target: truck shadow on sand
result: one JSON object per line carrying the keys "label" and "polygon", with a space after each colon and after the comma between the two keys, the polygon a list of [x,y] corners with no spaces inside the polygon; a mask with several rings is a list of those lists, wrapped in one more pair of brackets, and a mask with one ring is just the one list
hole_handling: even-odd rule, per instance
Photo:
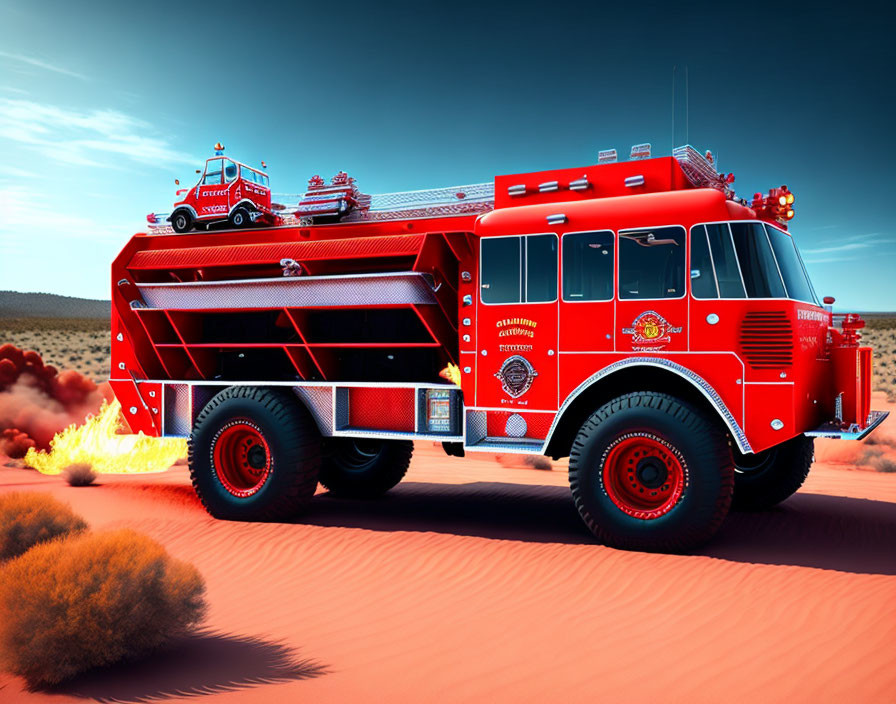
{"label": "truck shadow on sand", "polygon": [[329,672],[324,665],[311,660],[297,658],[292,649],[280,643],[253,638],[205,632],[178,640],[170,648],[140,661],[91,670],[59,686],[44,691],[53,694],[62,694],[105,702],[140,703],[178,697],[203,695],[241,690],[260,685],[284,683],[318,677]]}
{"label": "truck shadow on sand", "polygon": [[[298,522],[310,525],[352,527],[381,531],[433,532],[540,543],[594,544],[579,516],[566,487],[479,482],[456,485],[405,481],[380,500],[366,501],[338,499],[327,494],[318,495]],[[888,502],[799,492],[778,507],[762,512],[731,512],[713,540],[696,554],[739,562],[810,567],[858,573],[896,575],[896,554],[892,539],[896,532],[896,505]]]}

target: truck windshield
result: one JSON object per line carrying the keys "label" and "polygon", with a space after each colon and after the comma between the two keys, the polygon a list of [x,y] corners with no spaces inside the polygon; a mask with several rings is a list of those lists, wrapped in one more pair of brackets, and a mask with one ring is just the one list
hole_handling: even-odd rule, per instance
{"label": "truck windshield", "polygon": [[734,222],[693,226],[691,233],[691,292],[697,298],[785,298],[817,304],[817,299],[792,237],[784,231],[760,222]]}
{"label": "truck windshield", "polygon": [[786,288],[788,297],[800,301],[817,304],[817,300],[797,250],[795,242],[790,235],[774,227],[766,225],[766,229]]}

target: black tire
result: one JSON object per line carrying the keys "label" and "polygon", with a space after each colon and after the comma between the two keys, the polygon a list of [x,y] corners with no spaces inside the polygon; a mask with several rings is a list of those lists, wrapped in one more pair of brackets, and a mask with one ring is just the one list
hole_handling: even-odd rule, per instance
{"label": "black tire", "polygon": [[[202,410],[195,421],[189,443],[188,461],[193,487],[210,515],[226,520],[275,521],[292,517],[304,508],[316,491],[320,466],[321,435],[309,413],[294,397],[276,390],[239,386],[226,389],[217,394]],[[242,452],[245,456],[244,463],[237,459],[225,460]],[[261,482],[256,487],[251,481]]]}
{"label": "black tire", "polygon": [[736,452],[734,456],[735,470],[735,484],[733,506],[738,509],[749,510],[760,510],[770,508],[784,501],[795,493],[803,484],[809,473],[814,458],[814,438],[799,435],[781,444],[756,454],[744,455]]}
{"label": "black tire", "polygon": [[[601,407],[585,422],[575,439],[570,453],[569,472],[570,485],[577,509],[588,527],[600,542],[618,548],[651,551],[676,552],[688,551],[704,543],[714,535],[728,512],[733,492],[734,472],[732,453],[722,428],[696,408],[669,395],[652,392],[636,392],[619,397]],[[662,501],[665,494],[665,502],[652,507],[638,506],[639,501]],[[622,499],[628,491],[634,497],[629,501]],[[642,444],[648,448],[637,460]]]}
{"label": "black tire", "polygon": [[235,229],[241,229],[252,226],[253,222],[247,209],[243,207],[237,207],[230,216],[230,225]]}
{"label": "black tire", "polygon": [[351,498],[373,498],[383,494],[398,484],[406,474],[413,452],[413,442],[406,441],[342,438],[333,438],[328,443],[328,452],[321,466],[320,483],[335,496]]}
{"label": "black tire", "polygon": [[190,231],[194,225],[192,216],[188,210],[177,210],[172,215],[170,219],[173,230],[177,233],[184,233]]}

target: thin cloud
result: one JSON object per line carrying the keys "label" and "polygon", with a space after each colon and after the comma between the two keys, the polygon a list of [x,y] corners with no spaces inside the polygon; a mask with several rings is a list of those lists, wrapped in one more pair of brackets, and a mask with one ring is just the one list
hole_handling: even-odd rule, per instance
{"label": "thin cloud", "polygon": [[802,249],[803,253],[808,255],[817,254],[828,254],[840,252],[844,252],[870,248],[873,246],[868,243],[856,242],[828,247]]}
{"label": "thin cloud", "polygon": [[53,72],[81,80],[88,81],[88,77],[82,74],[41,60],[15,53],[0,51],[0,57],[8,59]]}
{"label": "thin cloud", "polygon": [[817,265],[815,264],[838,263],[852,261],[856,261],[862,258],[859,257],[828,257],[830,258],[812,259],[808,258],[804,260],[806,264]]}
{"label": "thin cloud", "polygon": [[0,99],[0,137],[33,150],[57,162],[69,165],[119,167],[124,160],[166,167],[197,163],[197,158],[173,148],[166,139],[154,135],[153,126],[143,120],[121,112],[107,109],[82,111],[21,99]]}

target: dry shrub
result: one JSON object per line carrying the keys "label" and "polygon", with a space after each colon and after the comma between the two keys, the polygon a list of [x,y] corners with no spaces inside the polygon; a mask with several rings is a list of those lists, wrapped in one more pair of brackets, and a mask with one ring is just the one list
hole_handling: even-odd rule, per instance
{"label": "dry shrub", "polygon": [[96,479],[98,475],[94,472],[91,464],[87,463],[74,463],[65,468],[63,471],[64,476],[69,485],[76,487],[81,487],[91,485]]}
{"label": "dry shrub", "polygon": [[36,547],[5,565],[0,575],[0,660],[7,670],[25,678],[31,687],[53,685],[91,668],[137,658],[186,633],[201,620],[205,612],[204,581],[193,565],[171,558],[158,542],[129,530],[120,530],[59,539]]}
{"label": "dry shrub", "polygon": [[0,496],[0,561],[16,557],[38,544],[66,534],[84,531],[87,527],[86,522],[72,511],[69,506],[56,500],[47,494],[30,492],[15,492]]}

